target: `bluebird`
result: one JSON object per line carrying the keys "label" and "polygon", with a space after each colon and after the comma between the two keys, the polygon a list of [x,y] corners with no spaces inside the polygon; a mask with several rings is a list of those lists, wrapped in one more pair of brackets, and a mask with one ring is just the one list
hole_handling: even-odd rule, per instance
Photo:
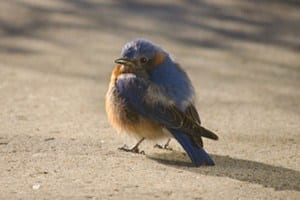
{"label": "bluebird", "polygon": [[216,134],[201,126],[200,118],[194,104],[195,92],[190,80],[186,73],[170,56],[167,52],[157,45],[145,39],[137,39],[125,44],[121,52],[121,57],[115,60],[116,65],[112,73],[110,82],[106,97],[106,110],[108,118],[113,127],[120,132],[124,132],[137,138],[138,142],[133,148],[129,149],[123,148],[123,150],[134,152],[139,152],[138,147],[143,140],[148,139],[167,138],[172,137],[176,139],[186,152],[191,160],[196,166],[207,165],[214,165],[214,162],[208,154],[203,148],[202,136],[216,141],[218,137]]}

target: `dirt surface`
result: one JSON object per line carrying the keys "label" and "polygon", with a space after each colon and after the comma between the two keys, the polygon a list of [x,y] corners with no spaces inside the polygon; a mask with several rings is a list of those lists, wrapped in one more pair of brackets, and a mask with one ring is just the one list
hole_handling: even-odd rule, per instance
{"label": "dirt surface", "polygon": [[[281,199],[300,199],[300,39],[300,1],[261,0],[257,1],[220,0],[206,1],[152,1],[42,0],[12,0],[0,2],[0,186],[0,199]],[[116,149],[124,144],[133,145],[135,141],[117,133],[109,126],[104,109],[104,99],[111,71],[124,43],[136,37],[148,38],[166,49],[184,67],[194,83],[198,97],[197,104],[204,126],[218,133],[220,141],[205,140],[205,147],[216,162],[216,167],[192,167],[188,158],[176,141],[172,140],[171,145],[174,151],[153,149],[154,142],[144,142],[141,147],[147,155],[141,155],[122,152]]]}

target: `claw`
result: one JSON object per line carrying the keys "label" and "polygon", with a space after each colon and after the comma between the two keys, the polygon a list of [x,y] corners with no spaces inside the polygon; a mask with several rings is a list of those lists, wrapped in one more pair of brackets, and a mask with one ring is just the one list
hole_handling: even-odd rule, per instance
{"label": "claw", "polygon": [[145,138],[142,138],[134,147],[130,148],[125,144],[123,147],[117,148],[120,150],[127,152],[142,154],[144,155],[145,153],[144,151],[140,151],[138,147],[143,141]]}
{"label": "claw", "polygon": [[117,149],[127,152],[135,153],[140,154],[145,154],[145,152],[144,151],[140,151],[138,147],[128,148],[127,144],[126,146],[125,144],[124,146]]}
{"label": "claw", "polygon": [[171,151],[173,151],[173,150],[170,146],[169,148],[169,144],[171,140],[172,139],[168,139],[168,140],[165,145],[155,144],[154,147],[155,148],[163,149]]}

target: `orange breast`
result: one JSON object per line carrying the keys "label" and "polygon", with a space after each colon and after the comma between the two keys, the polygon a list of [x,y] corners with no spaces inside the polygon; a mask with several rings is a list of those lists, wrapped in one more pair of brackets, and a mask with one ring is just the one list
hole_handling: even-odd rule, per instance
{"label": "orange breast", "polygon": [[152,121],[146,119],[126,106],[123,99],[119,96],[117,91],[115,87],[115,83],[119,75],[123,73],[120,65],[116,65],[115,69],[113,70],[110,83],[109,88],[106,95],[106,100],[105,105],[108,118],[112,126],[119,132],[124,132],[137,138],[143,137],[148,139],[152,139],[159,138],[165,136],[162,128],[159,124]]}
{"label": "orange breast", "polygon": [[115,83],[116,80],[119,75],[123,73],[122,69],[120,64],[117,64],[114,69],[111,76],[111,82]]}

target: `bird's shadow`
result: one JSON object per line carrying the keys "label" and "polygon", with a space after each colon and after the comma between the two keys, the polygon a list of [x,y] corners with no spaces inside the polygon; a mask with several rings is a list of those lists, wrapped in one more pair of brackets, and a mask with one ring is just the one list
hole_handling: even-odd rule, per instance
{"label": "bird's shadow", "polygon": [[174,151],[170,152],[156,153],[146,156],[149,158],[163,164],[170,166],[205,175],[224,177],[228,177],[234,179],[251,183],[258,184],[268,187],[274,188],[276,190],[291,190],[300,191],[300,171],[295,170],[277,166],[266,164],[259,162],[234,158],[228,156],[218,155],[211,155],[214,160],[216,164],[214,167],[194,167],[191,163],[182,152]]}

